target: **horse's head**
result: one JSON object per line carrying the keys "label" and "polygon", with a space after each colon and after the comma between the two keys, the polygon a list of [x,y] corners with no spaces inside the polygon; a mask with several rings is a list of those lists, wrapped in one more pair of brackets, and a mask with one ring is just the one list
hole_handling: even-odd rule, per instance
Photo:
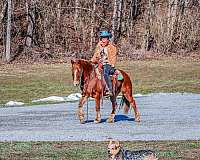
{"label": "horse's head", "polygon": [[82,66],[81,65],[80,60],[71,60],[72,68],[72,72],[73,82],[74,86],[78,86],[80,83],[81,77],[83,70]]}

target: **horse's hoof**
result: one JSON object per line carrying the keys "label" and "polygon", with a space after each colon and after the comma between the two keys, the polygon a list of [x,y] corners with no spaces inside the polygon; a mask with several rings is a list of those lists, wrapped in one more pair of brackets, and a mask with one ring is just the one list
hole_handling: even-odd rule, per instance
{"label": "horse's hoof", "polygon": [[136,117],[135,120],[136,122],[140,122],[140,117]]}
{"label": "horse's hoof", "polygon": [[113,118],[108,118],[107,121],[109,123],[114,123],[115,122]]}
{"label": "horse's hoof", "polygon": [[140,113],[138,111],[137,114],[135,116],[135,120],[136,122],[140,122]]}
{"label": "horse's hoof", "polygon": [[85,124],[85,121],[84,120],[80,120],[80,122],[81,124]]}
{"label": "horse's hoof", "polygon": [[140,119],[135,119],[135,122],[140,122]]}
{"label": "horse's hoof", "polygon": [[97,124],[101,122],[101,120],[94,120],[94,123]]}
{"label": "horse's hoof", "polygon": [[80,124],[85,124],[85,121],[80,121]]}

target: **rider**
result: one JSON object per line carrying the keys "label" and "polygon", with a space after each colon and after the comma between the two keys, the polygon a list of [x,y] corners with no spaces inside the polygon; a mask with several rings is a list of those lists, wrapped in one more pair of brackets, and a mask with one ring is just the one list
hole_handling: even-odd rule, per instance
{"label": "rider", "polygon": [[111,43],[110,39],[112,38],[112,34],[108,31],[101,31],[100,34],[100,41],[97,45],[95,51],[95,52],[91,60],[94,63],[102,63],[103,67],[103,72],[104,78],[106,82],[107,86],[107,90],[108,89],[106,93],[107,96],[111,96],[113,95],[112,90],[112,83],[110,77],[110,75],[113,75],[115,71],[115,67],[117,56],[117,50],[115,46]]}

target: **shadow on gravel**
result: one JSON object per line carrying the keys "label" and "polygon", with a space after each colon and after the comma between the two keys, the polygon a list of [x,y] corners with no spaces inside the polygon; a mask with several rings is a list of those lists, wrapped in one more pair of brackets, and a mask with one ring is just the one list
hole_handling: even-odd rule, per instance
{"label": "shadow on gravel", "polygon": [[135,119],[133,118],[131,118],[125,115],[116,115],[115,118],[115,122],[122,121],[135,121]]}
{"label": "shadow on gravel", "polygon": [[[135,119],[133,118],[131,118],[125,115],[116,115],[115,118],[115,122],[122,121],[135,121]],[[102,118],[100,123],[106,123],[104,122],[108,123],[106,122],[108,118],[104,118],[103,120]],[[85,123],[92,123],[95,121],[93,120],[87,120],[89,121],[85,121]]]}

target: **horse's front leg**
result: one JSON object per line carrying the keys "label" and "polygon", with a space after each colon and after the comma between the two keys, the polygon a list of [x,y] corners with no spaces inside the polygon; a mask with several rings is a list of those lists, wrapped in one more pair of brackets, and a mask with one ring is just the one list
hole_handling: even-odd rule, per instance
{"label": "horse's front leg", "polygon": [[84,113],[83,106],[87,100],[89,98],[86,96],[82,96],[79,102],[79,104],[78,108],[79,106],[78,110],[78,114],[80,122],[80,123],[84,124],[85,122],[84,117]]}
{"label": "horse's front leg", "polygon": [[96,117],[94,121],[94,123],[100,123],[101,121],[100,108],[100,101],[101,97],[99,93],[97,93],[95,97],[96,107]]}
{"label": "horse's front leg", "polygon": [[116,100],[116,96],[114,96],[110,98],[110,99],[112,103],[112,110],[111,114],[108,119],[107,122],[112,123],[114,123],[115,114],[117,105]]}

